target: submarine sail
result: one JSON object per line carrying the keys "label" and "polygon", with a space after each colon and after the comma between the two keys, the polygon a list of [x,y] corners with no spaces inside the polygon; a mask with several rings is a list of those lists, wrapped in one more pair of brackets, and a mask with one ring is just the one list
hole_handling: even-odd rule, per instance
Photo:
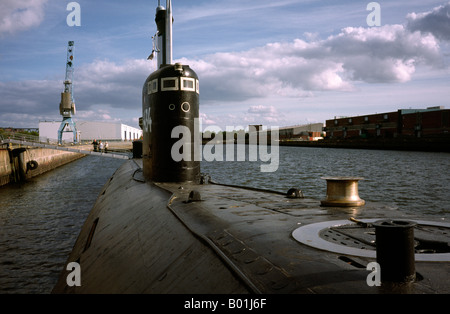
{"label": "submarine sail", "polygon": [[189,66],[178,63],[172,65],[172,10],[171,1],[167,0],[167,9],[160,6],[157,8],[155,21],[158,29],[157,36],[162,49],[158,53],[158,69],[148,77],[144,84],[142,96],[143,102],[143,167],[144,175],[147,179],[159,182],[179,182],[190,181],[195,182],[199,180],[200,172],[200,162],[196,156],[198,149],[194,146],[199,142],[194,139],[198,136],[199,102],[199,82],[197,74]]}

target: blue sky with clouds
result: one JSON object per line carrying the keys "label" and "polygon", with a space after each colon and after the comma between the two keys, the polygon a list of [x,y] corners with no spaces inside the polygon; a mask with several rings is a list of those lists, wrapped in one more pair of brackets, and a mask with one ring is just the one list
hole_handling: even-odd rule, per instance
{"label": "blue sky with clouds", "polygon": [[[203,125],[232,126],[246,126],[250,124],[263,124],[269,126],[284,126],[320,122],[339,116],[361,115],[407,108],[425,108],[431,106],[450,106],[450,2],[426,0],[377,1],[381,7],[381,27],[368,27],[366,20],[368,15],[367,6],[371,1],[261,0],[172,0],[174,13],[174,60],[189,64],[200,77],[200,108]],[[81,26],[69,27],[66,22],[68,0],[0,0],[0,127],[37,127],[40,120],[60,121],[59,106],[65,72],[67,42],[74,40],[74,95],[77,111],[74,120],[117,121],[137,127],[141,111],[141,89],[146,78],[155,68],[155,61],[146,60],[152,49],[151,38],[156,31],[154,19],[157,0],[108,1],[104,0],[78,0],[81,10]]]}

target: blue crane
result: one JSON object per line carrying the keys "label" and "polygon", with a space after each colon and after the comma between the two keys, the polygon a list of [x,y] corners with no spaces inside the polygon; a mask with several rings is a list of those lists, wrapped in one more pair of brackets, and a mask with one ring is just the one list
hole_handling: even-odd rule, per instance
{"label": "blue crane", "polygon": [[72,118],[76,111],[72,88],[73,84],[73,73],[74,69],[73,64],[73,57],[74,41],[69,41],[68,46],[66,68],[66,74],[64,84],[64,91],[61,95],[60,109],[60,113],[63,117],[63,120],[59,128],[58,133],[58,143],[62,145],[62,138],[64,132],[73,132],[73,142],[78,144],[77,131],[76,126]]}

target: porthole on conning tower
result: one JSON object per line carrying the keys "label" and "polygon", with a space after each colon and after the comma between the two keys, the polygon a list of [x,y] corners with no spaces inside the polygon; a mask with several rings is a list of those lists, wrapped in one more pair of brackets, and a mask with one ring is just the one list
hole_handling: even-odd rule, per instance
{"label": "porthole on conning tower", "polygon": [[[347,220],[328,221],[319,223],[315,223],[303,226],[293,231],[292,235],[296,241],[314,248],[331,252],[361,257],[376,258],[376,244],[375,227],[371,224],[381,219],[366,219],[361,223],[357,223]],[[450,261],[450,223],[409,219],[408,220],[418,224],[414,227],[414,231],[415,261],[441,262]]]}

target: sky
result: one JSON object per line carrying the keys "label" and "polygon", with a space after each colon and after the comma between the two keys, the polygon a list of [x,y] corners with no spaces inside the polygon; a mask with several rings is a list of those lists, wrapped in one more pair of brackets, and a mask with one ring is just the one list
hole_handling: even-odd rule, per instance
{"label": "sky", "polygon": [[[322,123],[335,117],[363,115],[395,111],[399,109],[422,109],[433,106],[450,107],[450,1],[404,0],[377,1],[381,10],[367,9],[371,1],[265,0],[172,0],[174,20],[173,51],[174,61],[190,65],[200,78],[200,115],[203,127],[214,126],[224,130],[228,127],[238,129],[253,124],[275,127]],[[73,94],[76,106],[74,121],[120,122],[136,128],[142,113],[141,102],[143,83],[156,68],[156,60],[146,60],[152,49],[152,36],[156,33],[155,16],[158,0],[79,0],[80,25],[69,26],[67,18],[73,11],[67,8],[71,1],[57,0],[0,0],[0,127],[37,128],[40,121],[63,121],[59,111],[60,95],[63,91],[68,41],[74,41]],[[367,22],[375,13],[380,19],[379,26]]]}

